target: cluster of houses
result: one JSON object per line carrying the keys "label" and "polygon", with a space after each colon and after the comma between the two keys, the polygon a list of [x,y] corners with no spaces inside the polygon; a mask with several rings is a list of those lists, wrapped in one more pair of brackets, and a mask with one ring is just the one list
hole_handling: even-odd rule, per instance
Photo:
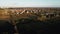
{"label": "cluster of houses", "polygon": [[[59,16],[60,16],[60,11],[56,10],[58,11],[54,11],[57,9],[53,10],[51,10],[47,9],[49,10],[45,9],[34,9],[28,8],[30,9],[24,8],[26,9],[22,8],[24,9],[7,9],[0,11],[0,15],[2,11],[2,14],[6,15],[4,16],[9,16],[11,14],[16,16],[16,17],[20,16],[21,18],[22,13],[24,18],[26,14],[28,16],[29,16],[33,15],[37,15],[39,17],[49,18],[53,18]],[[50,12],[49,13],[49,11],[50,11]],[[30,15],[30,14],[31,14],[32,15]]]}
{"label": "cluster of houses", "polygon": [[13,11],[11,12],[17,14],[15,15],[27,14],[27,15],[32,14],[39,14],[41,16],[45,16],[46,18],[50,18],[58,16],[60,16],[60,11],[53,11],[55,12],[51,11],[52,12],[45,11],[45,12],[39,9],[36,10],[36,9],[31,10],[33,9],[16,9],[18,10],[14,9],[16,10],[11,9],[10,11]]}

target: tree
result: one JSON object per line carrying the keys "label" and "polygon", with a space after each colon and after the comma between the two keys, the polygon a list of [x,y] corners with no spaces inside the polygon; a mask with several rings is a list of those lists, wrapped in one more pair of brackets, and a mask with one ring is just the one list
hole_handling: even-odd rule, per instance
{"label": "tree", "polygon": [[14,12],[13,14],[11,10],[8,11],[10,18],[11,23],[14,27],[17,34],[18,32],[15,19],[16,14]]}

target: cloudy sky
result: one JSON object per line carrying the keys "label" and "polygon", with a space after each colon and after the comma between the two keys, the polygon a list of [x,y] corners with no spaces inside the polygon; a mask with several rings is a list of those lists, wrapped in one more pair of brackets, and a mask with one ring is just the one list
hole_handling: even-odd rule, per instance
{"label": "cloudy sky", "polygon": [[60,0],[0,0],[0,7],[60,7]]}

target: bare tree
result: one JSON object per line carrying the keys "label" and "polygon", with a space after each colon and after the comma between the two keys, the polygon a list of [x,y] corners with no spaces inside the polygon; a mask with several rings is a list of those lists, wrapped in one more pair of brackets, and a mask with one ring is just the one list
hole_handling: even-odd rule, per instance
{"label": "bare tree", "polygon": [[10,17],[10,21],[13,26],[14,26],[16,33],[18,33],[18,32],[15,19],[16,14],[14,12],[13,14],[11,10],[8,11]]}

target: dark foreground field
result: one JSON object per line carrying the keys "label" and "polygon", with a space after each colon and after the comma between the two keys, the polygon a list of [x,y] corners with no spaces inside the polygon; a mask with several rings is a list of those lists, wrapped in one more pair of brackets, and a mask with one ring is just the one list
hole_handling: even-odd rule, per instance
{"label": "dark foreground field", "polygon": [[[19,34],[56,34],[60,33],[60,19],[51,19],[47,21],[44,22],[42,21],[29,19],[19,19],[17,25],[16,23],[17,29]],[[0,33],[2,34],[4,32],[8,32],[8,34],[12,34],[15,33],[14,26],[7,21],[3,20],[0,20]]]}

